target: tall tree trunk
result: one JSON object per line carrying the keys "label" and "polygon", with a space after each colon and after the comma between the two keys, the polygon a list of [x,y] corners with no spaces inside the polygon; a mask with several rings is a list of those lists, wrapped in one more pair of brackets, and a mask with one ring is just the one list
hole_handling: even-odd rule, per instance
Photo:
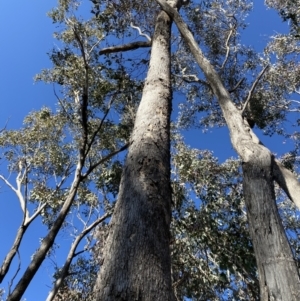
{"label": "tall tree trunk", "polygon": [[163,10],[157,18],[153,39],[149,70],[147,76],[140,105],[136,117],[132,138],[122,176],[118,199],[111,222],[111,228],[104,251],[104,260],[95,287],[96,300],[100,301],[137,300],[146,301],[173,300],[173,296],[171,280],[171,268],[169,244],[169,230],[171,215],[170,160],[170,119],[172,94],[170,76],[170,49],[171,19]]}
{"label": "tall tree trunk", "polygon": [[189,29],[176,10],[169,6],[167,2],[163,0],[156,0],[167,13],[174,19],[179,30],[207,79],[217,98],[230,132],[231,141],[235,149],[243,161],[244,187],[244,191],[249,220],[249,227],[253,242],[259,273],[261,301],[293,301],[300,300],[300,281],[297,267],[277,211],[274,194],[273,177],[273,167],[275,163],[269,150],[259,143],[257,138],[248,125],[244,122],[241,112],[236,108],[222,82],[218,74],[210,63],[203,54]]}
{"label": "tall tree trunk", "polygon": [[243,176],[244,196],[246,204],[249,223],[249,228],[255,252],[259,275],[260,291],[260,296],[262,301],[277,300],[299,300],[299,282],[298,273],[293,256],[279,216],[275,200],[272,171],[272,158],[269,154],[264,160],[254,160],[243,164]]}

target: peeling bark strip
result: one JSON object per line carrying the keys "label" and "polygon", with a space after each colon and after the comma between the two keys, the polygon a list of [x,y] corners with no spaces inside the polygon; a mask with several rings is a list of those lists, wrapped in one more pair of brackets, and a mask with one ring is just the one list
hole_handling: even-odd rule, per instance
{"label": "peeling bark strip", "polygon": [[[240,111],[236,108],[222,82],[218,74],[202,52],[189,29],[176,10],[169,6],[165,0],[156,0],[167,13],[172,17],[184,39],[206,77],[217,98],[230,132],[231,141],[233,146],[243,161],[244,189],[244,195],[246,202],[250,233],[252,238],[259,272],[260,288],[261,301],[295,301],[300,300],[300,283],[298,271],[296,264],[278,214],[275,201],[272,170],[275,165],[270,151],[262,145],[258,144],[257,140],[251,129],[245,125]],[[282,172],[276,165],[275,172]]]}
{"label": "peeling bark strip", "polygon": [[155,30],[153,38],[150,65],[145,84],[142,99],[136,117],[132,138],[122,176],[118,199],[111,222],[111,228],[104,251],[104,263],[100,268],[100,272],[95,287],[95,299],[99,301],[137,300],[146,301],[174,301],[171,280],[171,266],[169,244],[169,231],[171,215],[170,160],[170,119],[172,94],[170,76],[170,51],[171,19],[163,10],[157,17]]}

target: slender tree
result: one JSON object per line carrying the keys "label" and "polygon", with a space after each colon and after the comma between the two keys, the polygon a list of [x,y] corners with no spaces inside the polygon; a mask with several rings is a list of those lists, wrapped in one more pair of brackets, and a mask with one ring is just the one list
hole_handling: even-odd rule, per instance
{"label": "slender tree", "polygon": [[259,271],[260,289],[261,300],[298,300],[300,296],[300,281],[297,267],[280,219],[276,205],[273,180],[274,175],[273,166],[278,166],[269,150],[261,144],[249,126],[248,122],[243,119],[242,111],[238,110],[232,101],[229,93],[224,86],[220,77],[211,64],[205,57],[187,26],[176,10],[175,10],[166,2],[162,0],[156,0],[162,7],[174,20],[177,26],[203,72],[209,84],[217,98],[230,132],[231,141],[234,147],[242,159],[243,163],[244,187],[244,194],[246,203],[250,229]]}

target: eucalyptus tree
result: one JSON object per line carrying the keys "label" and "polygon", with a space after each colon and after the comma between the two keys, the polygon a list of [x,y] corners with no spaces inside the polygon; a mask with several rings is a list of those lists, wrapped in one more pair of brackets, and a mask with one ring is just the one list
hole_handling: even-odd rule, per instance
{"label": "eucalyptus tree", "polygon": [[[163,11],[158,14],[153,35],[149,68],[145,82],[141,101],[138,109],[120,184],[119,193],[103,255],[104,259],[95,288],[96,300],[127,300],[131,299],[148,300],[174,300],[171,277],[171,263],[169,246],[170,236],[171,205],[170,166],[170,121],[172,101],[171,74],[171,18]],[[181,1],[168,1],[176,10],[182,5]]]}
{"label": "eucalyptus tree", "polygon": [[[253,249],[256,253],[260,280],[261,299],[276,298],[270,277],[282,274],[276,272],[264,273],[270,266],[274,268],[293,269],[285,280],[293,282],[290,292],[283,283],[284,300],[294,300],[289,294],[297,294],[298,274],[275,205],[272,175],[299,208],[299,185],[292,172],[284,168],[256,138],[251,128],[255,125],[269,134],[282,132],[280,124],[291,107],[286,95],[297,88],[298,77],[297,64],[288,64],[288,42],[283,43],[287,49],[281,53],[283,59],[270,67],[272,53],[280,54],[276,39],[266,48],[265,57],[258,56],[252,48],[241,46],[239,36],[245,24],[244,17],[252,8],[247,0],[193,2],[181,9],[198,42],[192,44],[203,74],[199,74],[189,50],[192,35],[184,40],[176,33],[171,37],[172,19],[160,10],[155,1],[93,1],[93,16],[87,20],[77,16],[78,1],[60,0],[57,8],[49,14],[61,30],[54,34],[60,44],[49,54],[54,68],[42,72],[36,79],[54,84],[58,107],[55,112],[47,108],[31,113],[20,131],[2,131],[1,142],[10,172],[17,176],[17,189],[3,175],[2,179],[15,191],[23,207],[24,219],[20,228],[23,234],[30,222],[40,214],[49,231],[28,268],[8,300],[19,300],[53,243],[58,231],[67,225],[69,208],[80,211],[83,228],[72,244],[65,264],[57,270],[53,287],[47,300],[111,300],[139,298],[143,300],[162,299],[222,300],[226,299],[259,300],[257,273]],[[230,160],[220,165],[210,152],[190,149],[183,142],[179,135],[174,135],[172,183],[170,180],[170,118],[173,89],[187,94],[187,101],[180,106],[179,128],[192,123],[196,112],[201,112],[201,127],[228,125],[234,146],[241,158],[244,172],[244,192],[242,186],[242,175],[239,169],[241,162]],[[103,225],[86,240],[91,255],[77,256],[76,248],[85,235],[111,214],[113,201],[119,192],[118,200],[110,226]],[[297,233],[299,225],[290,208],[279,205],[286,229]],[[177,14],[164,5],[165,1],[159,1],[178,24],[185,38],[186,29]],[[276,249],[265,245],[276,235],[280,235],[281,243],[276,254],[269,254]],[[115,160],[113,156],[129,146],[129,151],[121,174],[123,157]],[[294,253],[299,256],[299,245],[293,233],[290,240]],[[249,237],[243,194],[245,198],[253,243]],[[149,69],[144,85],[141,81],[149,63]],[[28,211],[29,206],[36,206],[31,218]],[[288,67],[293,67],[293,76],[288,76]],[[198,48],[197,43],[202,47],[208,62]],[[11,254],[16,255],[20,239],[17,245]],[[91,244],[96,236],[98,242],[95,246]],[[287,253],[281,257],[282,245]],[[174,8],[182,3],[171,2]],[[173,202],[173,213],[171,216],[171,197]],[[292,164],[292,160],[285,160],[286,165]],[[171,39],[173,55],[169,52]],[[137,42],[134,36],[135,32],[139,33]],[[259,189],[262,182],[267,189]],[[265,290],[264,276],[269,290]],[[19,194],[24,186],[25,195]],[[141,98],[136,118],[135,112]],[[151,45],[150,62],[148,54]]]}
{"label": "eucalyptus tree", "polygon": [[300,18],[299,4],[300,4],[298,0],[293,0],[286,2],[287,1],[275,0],[266,0],[266,4],[270,7],[275,8],[279,12],[283,19],[285,21],[289,20],[290,21],[290,25],[293,32],[295,34],[299,37],[299,16]]}
{"label": "eucalyptus tree", "polygon": [[249,233],[242,188],[242,177],[239,169],[240,161],[229,159],[220,164],[210,151],[194,149],[186,146],[182,138],[177,133],[174,143],[172,154],[172,162],[173,170],[172,175],[173,201],[172,238],[171,243],[173,286],[177,300],[183,300],[187,297],[192,300],[257,300],[259,295],[258,288],[257,269],[252,245]]}
{"label": "eucalyptus tree", "polygon": [[279,216],[275,201],[274,185],[273,180],[274,178],[294,201],[298,204],[299,201],[288,188],[289,181],[293,181],[299,185],[296,178],[292,179],[285,177],[286,173],[290,177],[291,173],[276,161],[270,151],[262,145],[250,127],[248,122],[243,113],[248,105],[257,82],[269,66],[266,65],[251,89],[246,100],[241,109],[237,108],[216,69],[200,49],[193,35],[179,14],[163,0],[156,0],[162,7],[174,20],[180,32],[205,76],[208,84],[217,99],[230,133],[231,142],[242,160],[243,176],[243,190],[246,203],[250,229],[259,272],[261,300],[298,300],[300,295],[300,281],[297,266],[295,262]]}
{"label": "eucalyptus tree", "polygon": [[127,148],[128,139],[142,83],[137,80],[132,80],[117,63],[110,68],[107,62],[99,61],[100,45],[105,36],[104,22],[109,23],[108,19],[103,20],[102,27],[93,18],[87,21],[76,17],[77,1],[60,1],[58,7],[49,13],[53,22],[60,25],[61,31],[54,34],[60,45],[49,54],[54,67],[41,73],[35,78],[54,85],[54,94],[57,99],[57,111],[46,108],[29,114],[21,130],[2,130],[0,140],[4,159],[10,173],[16,175],[17,186],[15,188],[3,172],[1,178],[15,193],[19,200],[23,214],[23,218],[14,243],[5,260],[1,269],[1,278],[5,276],[13,259],[18,252],[25,231],[37,216],[41,216],[42,221],[48,228],[48,233],[42,240],[24,274],[20,276],[17,285],[10,291],[7,300],[20,300],[23,294],[52,247],[58,232],[69,224],[67,218],[72,207],[82,225],[82,231],[77,237],[73,244],[66,262],[60,273],[54,288],[54,292],[66,276],[72,260],[76,255],[76,248],[85,235],[111,214],[112,197],[107,201],[107,194],[114,195],[115,185],[111,174],[119,172],[122,159],[116,160],[112,158]]}

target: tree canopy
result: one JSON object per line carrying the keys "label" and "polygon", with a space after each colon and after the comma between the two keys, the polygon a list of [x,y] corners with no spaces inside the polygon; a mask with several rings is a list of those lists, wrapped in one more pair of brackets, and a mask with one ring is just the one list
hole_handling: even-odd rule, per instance
{"label": "tree canopy", "polygon": [[[285,247],[296,270],[291,276],[299,284],[300,185],[297,180],[299,169],[299,45],[299,1],[266,1],[266,5],[277,10],[280,17],[289,24],[289,33],[275,33],[269,38],[262,53],[241,41],[247,24],[247,17],[253,9],[253,2],[246,0],[173,1],[93,0],[82,3],[75,0],[60,0],[48,14],[55,26],[54,36],[58,43],[48,52],[52,66],[36,75],[34,80],[52,85],[54,109],[45,106],[28,114],[19,130],[4,125],[0,133],[1,163],[0,181],[13,192],[22,212],[14,241],[0,267],[0,297],[4,300],[20,300],[41,265],[52,260],[53,277],[47,300],[103,300],[95,288],[103,281],[109,255],[119,246],[119,253],[125,252],[121,264],[127,265],[126,252],[121,246],[117,227],[124,230],[121,238],[137,248],[143,248],[130,232],[124,225],[130,220],[142,219],[134,233],[149,232],[146,242],[150,250],[159,241],[159,249],[166,249],[158,257],[170,262],[169,274],[173,300],[263,300],[262,277],[268,278],[268,270],[263,277],[261,263],[265,260],[259,248],[259,230],[266,238],[273,231],[277,233],[273,223],[282,229],[281,240],[287,238]],[[228,127],[232,144],[238,155],[220,162],[211,149],[204,146],[211,129]],[[47,231],[28,266],[20,268],[26,232],[38,223]],[[292,146],[289,151],[278,155],[264,147],[264,135],[276,139],[281,138]],[[270,188],[268,199],[275,200],[273,205],[266,202],[265,211],[254,213],[263,204],[253,204]],[[192,130],[195,139],[202,139],[202,149],[187,145],[185,137]],[[54,254],[59,254],[60,244],[69,250],[63,263],[53,262]],[[146,193],[133,202],[137,185]],[[8,273],[13,266],[16,274],[8,280]],[[61,235],[71,236],[67,243],[61,241]],[[266,225],[266,212],[271,212],[270,222]],[[127,206],[132,215],[122,216]],[[142,174],[145,180],[141,181],[136,174]],[[163,57],[159,63],[158,54]],[[13,261],[19,263],[16,269]],[[293,294],[299,296],[299,290]]]}

